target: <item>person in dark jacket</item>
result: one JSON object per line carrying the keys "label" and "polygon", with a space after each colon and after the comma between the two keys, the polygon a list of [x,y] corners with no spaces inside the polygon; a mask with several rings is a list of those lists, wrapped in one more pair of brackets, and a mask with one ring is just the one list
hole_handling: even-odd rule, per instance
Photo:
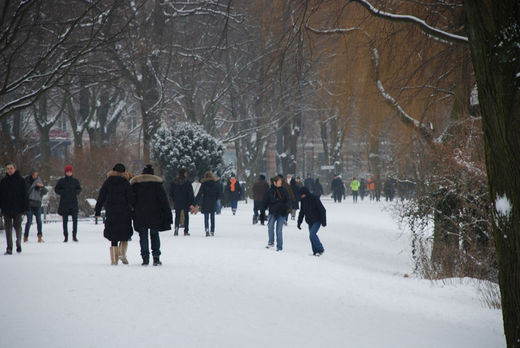
{"label": "person in dark jacket", "polygon": [[315,181],[313,188],[313,192],[312,192],[316,197],[320,198],[323,193],[323,188],[320,182],[318,177]]}
{"label": "person in dark jacket", "polygon": [[295,221],[296,212],[299,208],[299,192],[303,185],[299,176],[295,176],[297,177],[293,177],[290,181],[291,190],[292,190],[294,196],[294,200],[292,201],[291,212],[291,219]]}
{"label": "person in dark jacket", "polygon": [[64,242],[68,242],[68,216],[72,216],[73,226],[73,241],[77,242],[77,232],[78,212],[79,210],[77,197],[81,191],[80,181],[73,177],[73,167],[68,164],[65,168],[65,176],[58,181],[55,187],[55,191],[60,197],[58,210],[58,214],[62,216],[63,222],[63,226]]}
{"label": "person in dark jacket", "polygon": [[224,194],[224,186],[222,182],[222,181],[218,175],[215,175],[215,180],[217,185],[220,192],[220,196],[217,200],[216,215],[220,215],[221,213],[223,203],[222,201],[222,197]]}
{"label": "person in dark jacket", "polygon": [[229,199],[230,207],[231,205],[233,215],[235,215],[237,210],[238,204],[238,200],[240,200],[241,194],[241,186],[235,175],[235,174],[232,173],[230,178],[226,187],[228,199]]}
{"label": "person in dark jacket", "polygon": [[308,173],[306,179],[304,181],[304,186],[308,188],[311,192],[313,191],[315,182],[312,178],[310,173]]}
{"label": "person in dark jacket", "polygon": [[[206,237],[214,236],[215,228],[215,216],[217,200],[221,197],[221,193],[219,188],[211,171],[207,171],[202,180],[202,184],[195,200],[197,203],[197,205],[201,207],[201,211],[204,215],[204,222]],[[209,220],[211,220],[211,227],[210,229]]]}
{"label": "person in dark jacket", "polygon": [[265,208],[269,209],[268,228],[268,243],[266,247],[269,249],[274,247],[274,235],[275,223],[276,225],[276,247],[277,251],[281,251],[283,248],[283,239],[282,230],[291,204],[288,192],[283,186],[283,178],[279,176],[271,178],[271,186],[264,195],[263,202]]}
{"label": "person in dark jacket", "polygon": [[345,189],[344,184],[342,180],[339,175],[335,174],[333,179],[331,183],[331,190],[334,201],[335,202],[339,202],[340,204],[345,193]]}
{"label": "person in dark jacket", "polygon": [[285,180],[282,174],[277,175],[282,179],[282,187],[284,187],[288,194],[289,198],[289,208],[285,217],[285,221],[284,224],[287,225],[288,223],[288,215],[291,213],[293,204],[296,200],[296,198],[290,184],[291,178],[292,180],[292,175],[288,173]]}
{"label": "person in dark jacket", "polygon": [[174,235],[177,236],[180,224],[181,214],[184,214],[184,235],[189,237],[189,212],[193,209],[194,199],[193,187],[187,178],[187,171],[182,167],[179,171],[177,176],[170,186],[170,197],[174,204],[175,214],[175,224]]}
{"label": "person in dark jacket", "polygon": [[120,258],[124,264],[128,264],[126,253],[128,246],[128,242],[133,234],[132,223],[132,207],[134,203],[135,197],[128,180],[129,174],[123,164],[117,162],[112,171],[108,172],[107,177],[100,190],[95,208],[95,215],[100,216],[103,205],[105,209],[105,220],[104,237],[111,242],[110,253],[112,265],[117,265]]}
{"label": "person in dark jacket", "polygon": [[6,171],[6,175],[0,182],[0,208],[2,211],[7,242],[7,246],[5,255],[12,255],[13,244],[12,231],[14,227],[16,235],[16,252],[21,253],[22,228],[21,226],[23,213],[27,212],[28,208],[28,200],[26,184],[13,162],[9,162],[5,164]]}
{"label": "person in dark jacket", "polygon": [[154,171],[152,165],[147,165],[143,170],[141,175],[134,176],[130,181],[135,197],[133,220],[135,230],[139,233],[140,239],[141,254],[143,261],[142,265],[145,266],[149,264],[149,255],[148,230],[150,235],[152,253],[154,266],[158,266],[162,264],[160,260],[160,243],[159,232],[170,230],[173,219],[166,193],[163,187],[163,179],[154,175]]}
{"label": "person in dark jacket", "polygon": [[261,174],[258,179],[253,186],[252,190],[253,192],[253,196],[254,204],[253,208],[254,212],[253,219],[253,224],[256,224],[259,218],[262,225],[264,225],[265,221],[265,210],[263,207],[263,199],[265,192],[269,189],[269,185],[265,179],[265,175]]}
{"label": "person in dark jacket", "polygon": [[320,200],[314,195],[310,193],[308,189],[305,187],[300,190],[301,206],[300,212],[298,218],[298,222],[297,226],[300,230],[304,217],[309,227],[309,236],[314,256],[320,256],[324,253],[324,248],[317,235],[320,226],[326,226],[326,210]]}
{"label": "person in dark jacket", "polygon": [[33,169],[30,174],[25,178],[26,186],[28,194],[28,198],[29,206],[27,214],[27,221],[25,226],[24,237],[24,242],[27,242],[28,240],[30,229],[32,222],[33,216],[37,217],[36,218],[37,232],[38,243],[43,243],[41,212],[42,198],[48,191],[38,174],[38,170]]}

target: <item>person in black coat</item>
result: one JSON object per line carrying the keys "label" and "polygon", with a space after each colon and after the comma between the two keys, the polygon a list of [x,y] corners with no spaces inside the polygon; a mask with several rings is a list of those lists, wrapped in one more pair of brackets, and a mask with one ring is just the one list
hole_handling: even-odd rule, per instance
{"label": "person in black coat", "polygon": [[240,201],[241,195],[241,186],[238,180],[235,175],[232,172],[231,176],[228,181],[226,188],[227,194],[229,201],[230,207],[231,205],[233,215],[235,215],[237,210],[238,204],[239,199]]}
{"label": "person in black coat", "polygon": [[333,179],[331,183],[331,190],[334,201],[335,202],[339,202],[340,204],[345,193],[345,189],[344,184],[340,176],[336,174],[335,174]]}
{"label": "person in black coat", "polygon": [[283,248],[283,238],[282,231],[291,203],[288,191],[283,186],[283,178],[279,176],[271,178],[271,186],[264,195],[263,204],[265,209],[269,209],[268,228],[268,243],[266,248],[270,248],[274,247],[274,227],[276,223],[276,233],[277,251],[281,251]]}
{"label": "person in black coat", "polygon": [[[221,196],[220,189],[216,182],[212,172],[208,171],[205,174],[202,180],[202,184],[195,200],[197,203],[197,205],[201,207],[201,211],[204,215],[204,222],[206,237],[214,236],[215,228],[215,214],[217,206],[217,201]],[[211,229],[209,224],[209,220],[211,220]]]}
{"label": "person in black coat", "polygon": [[154,175],[154,171],[152,165],[147,165],[143,170],[141,175],[134,176],[130,181],[135,196],[134,213],[133,217],[135,230],[139,232],[140,240],[141,254],[143,261],[142,265],[145,266],[149,264],[149,255],[148,230],[150,236],[153,260],[153,265],[157,266],[161,265],[160,256],[161,254],[159,232],[170,230],[172,222],[172,215],[166,193],[163,187],[163,179]]}
{"label": "person in black coat", "polygon": [[132,208],[135,198],[132,190],[128,181],[129,175],[124,165],[118,162],[114,167],[107,175],[108,177],[103,184],[100,190],[95,208],[95,215],[100,216],[103,205],[105,209],[105,220],[104,237],[111,241],[110,253],[112,265],[117,265],[120,258],[124,264],[128,264],[126,257],[126,252],[128,245],[128,241],[133,234],[132,223]]}
{"label": "person in black coat", "polygon": [[301,207],[298,219],[297,227],[301,230],[301,225],[303,221],[304,217],[309,227],[309,236],[314,256],[319,256],[323,254],[324,250],[323,246],[317,235],[320,226],[326,226],[326,210],[320,200],[305,187],[300,190]]}
{"label": "person in black coat", "polygon": [[292,201],[291,212],[291,219],[295,221],[296,212],[299,208],[299,194],[300,188],[304,186],[303,185],[299,176],[296,176],[291,178],[290,183],[291,189],[294,195],[294,200]]}
{"label": "person in black coat", "polygon": [[175,226],[174,235],[177,237],[180,223],[181,214],[184,214],[184,235],[189,237],[189,212],[193,209],[194,197],[193,188],[190,181],[187,178],[187,171],[182,167],[179,171],[177,176],[170,186],[170,197],[174,204],[175,214]]}
{"label": "person in black coat", "polygon": [[313,188],[313,192],[312,192],[316,197],[320,198],[323,193],[323,188],[320,182],[318,177],[315,181]]}
{"label": "person in black coat", "polygon": [[7,242],[7,246],[5,255],[11,255],[13,247],[12,230],[15,229],[16,237],[16,250],[19,254],[21,251],[22,229],[21,225],[22,221],[22,214],[28,210],[28,199],[27,190],[24,178],[20,174],[13,162],[8,162],[6,165],[6,175],[0,182],[0,207],[2,211]]}
{"label": "person in black coat", "polygon": [[252,190],[253,192],[253,196],[254,204],[253,208],[254,212],[253,219],[253,224],[256,224],[260,217],[261,224],[264,225],[265,217],[265,210],[263,207],[263,199],[265,192],[269,189],[269,185],[265,179],[265,175],[261,174],[258,179],[253,186]]}
{"label": "person in black coat", "polygon": [[73,226],[73,241],[77,242],[77,232],[78,212],[79,210],[77,197],[81,191],[80,181],[73,177],[73,170],[72,166],[68,165],[65,168],[65,176],[58,181],[55,187],[55,191],[60,197],[58,210],[58,214],[62,216],[63,224],[64,242],[68,242],[68,216],[72,216]]}

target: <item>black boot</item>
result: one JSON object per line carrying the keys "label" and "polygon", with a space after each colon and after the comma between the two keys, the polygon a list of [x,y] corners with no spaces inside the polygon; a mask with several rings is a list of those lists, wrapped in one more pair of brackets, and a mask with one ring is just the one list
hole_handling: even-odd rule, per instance
{"label": "black boot", "polygon": [[68,234],[65,234],[64,237],[64,241],[62,242],[66,242],[64,243],[68,242]]}
{"label": "black boot", "polygon": [[159,256],[154,256],[153,259],[153,266],[158,266],[162,265],[161,261],[159,260]]}
{"label": "black boot", "polygon": [[142,256],[143,259],[142,266],[146,266],[149,265],[149,255],[145,255],[147,256]]}
{"label": "black boot", "polygon": [[178,236],[178,233],[179,227],[175,227],[174,232],[174,236]]}
{"label": "black boot", "polygon": [[209,229],[207,229],[205,230],[206,234],[206,237],[209,237],[210,236],[209,231]]}

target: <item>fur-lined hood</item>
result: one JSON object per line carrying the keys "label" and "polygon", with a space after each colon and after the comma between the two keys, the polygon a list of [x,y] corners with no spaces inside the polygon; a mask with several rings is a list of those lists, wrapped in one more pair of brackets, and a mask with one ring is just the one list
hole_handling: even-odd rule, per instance
{"label": "fur-lined hood", "polygon": [[130,184],[142,183],[147,182],[154,182],[163,183],[163,179],[155,175],[147,174],[140,174],[135,176],[130,180]]}
{"label": "fur-lined hood", "polygon": [[114,176],[118,176],[123,178],[127,180],[128,180],[131,178],[131,174],[127,171],[123,172],[123,173],[111,170],[111,171],[108,172],[106,176],[107,176],[107,178]]}
{"label": "fur-lined hood", "polygon": [[212,181],[216,182],[215,178],[214,177],[208,178],[209,177],[204,177],[201,181],[201,183],[206,183],[204,182]]}

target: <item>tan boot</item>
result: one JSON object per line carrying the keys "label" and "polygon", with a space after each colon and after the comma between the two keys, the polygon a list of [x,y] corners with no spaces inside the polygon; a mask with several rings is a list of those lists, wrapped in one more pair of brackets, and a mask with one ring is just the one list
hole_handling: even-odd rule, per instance
{"label": "tan boot", "polygon": [[38,235],[38,243],[42,243],[45,241],[42,239],[42,235]]}
{"label": "tan boot", "polygon": [[128,246],[128,241],[121,241],[119,245],[119,258],[123,264],[128,264],[127,255],[126,257]]}
{"label": "tan boot", "polygon": [[111,265],[117,265],[118,263],[118,247],[116,246],[112,246],[110,247]]}

